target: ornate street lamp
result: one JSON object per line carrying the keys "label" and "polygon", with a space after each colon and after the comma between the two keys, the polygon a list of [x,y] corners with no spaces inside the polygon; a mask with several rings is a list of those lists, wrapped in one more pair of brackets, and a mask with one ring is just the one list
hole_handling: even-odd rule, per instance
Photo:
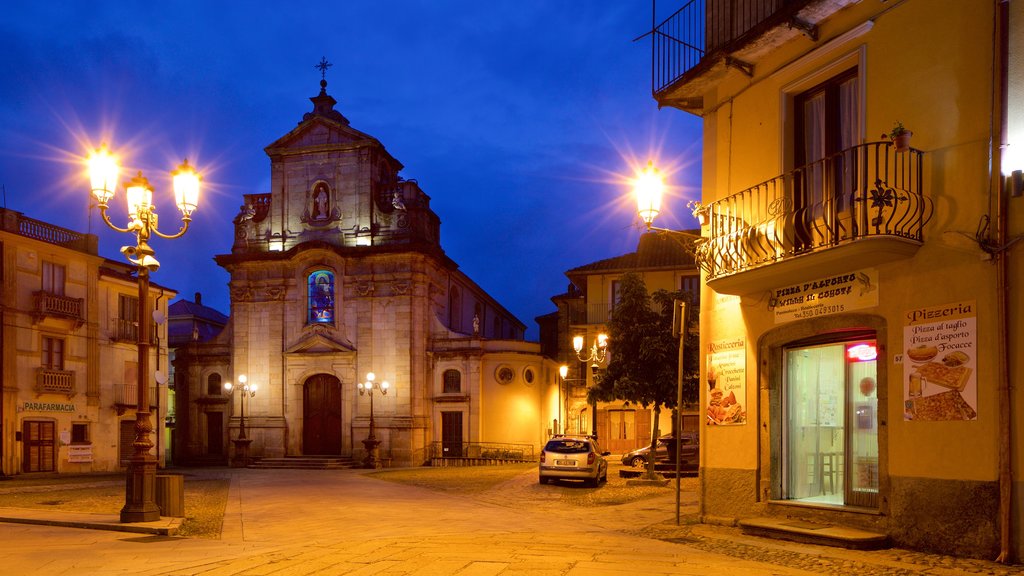
{"label": "ornate street lamp", "polygon": [[360,396],[369,395],[370,403],[370,412],[369,433],[367,438],[362,441],[367,452],[363,465],[367,468],[380,468],[381,464],[379,456],[379,447],[380,441],[376,439],[375,434],[374,407],[373,396],[374,398],[374,389],[378,390],[381,395],[386,395],[390,385],[386,380],[379,383],[375,383],[375,373],[369,372],[366,377],[366,382],[356,383]]}
{"label": "ornate street lamp", "polygon": [[134,246],[123,246],[120,251],[138,270],[138,378],[134,451],[128,462],[125,504],[120,513],[121,522],[145,522],[158,520],[161,512],[154,500],[157,458],[149,451],[154,446],[149,436],[154,429],[150,420],[149,391],[150,370],[149,359],[150,330],[148,294],[149,290],[149,275],[160,267],[148,242],[152,235],[167,239],[179,238],[187,231],[198,202],[200,177],[186,160],[173,174],[173,185],[176,204],[181,213],[181,227],[177,233],[169,235],[161,233],[157,228],[157,216],[152,203],[153,189],[141,171],[125,184],[125,188],[129,220],[126,228],[120,228],[112,223],[107,213],[108,203],[115,195],[119,169],[117,159],[103,146],[89,157],[88,162],[91,190],[96,199],[104,222],[113,230],[134,234],[136,242]]}
{"label": "ornate street lamp", "polygon": [[[585,354],[584,351],[584,336],[580,335],[574,336],[573,341],[573,348],[581,365],[591,362],[591,368],[592,374],[596,374],[600,364],[604,362],[607,356],[608,336],[603,333],[599,333]],[[597,403],[595,399],[592,404],[591,409],[591,434],[597,439]],[[586,379],[585,369],[581,366],[580,375],[581,380],[585,383]]]}
{"label": "ornate street lamp", "polygon": [[[245,467],[248,463],[248,448],[252,441],[247,438],[245,423],[245,405],[247,398],[251,398],[255,396],[257,391],[257,385],[248,383],[247,376],[243,374],[238,376],[238,381],[241,386],[239,389],[241,393],[240,406],[240,422],[239,435],[237,439],[232,441],[236,447],[236,453],[235,464],[240,467]],[[236,388],[229,382],[223,385],[229,396],[233,395]]]}
{"label": "ornate street lamp", "polygon": [[[665,235],[676,241],[688,253],[693,255],[698,266],[703,267],[703,256],[700,247],[704,240],[702,236],[683,231],[661,228],[653,226],[653,221],[661,211],[661,200],[665,189],[664,178],[659,170],[649,161],[647,167],[639,173],[633,181],[633,190],[637,203],[637,212],[646,227],[647,231]],[[701,226],[707,225],[709,216],[708,210],[698,202],[692,202],[688,204]]]}

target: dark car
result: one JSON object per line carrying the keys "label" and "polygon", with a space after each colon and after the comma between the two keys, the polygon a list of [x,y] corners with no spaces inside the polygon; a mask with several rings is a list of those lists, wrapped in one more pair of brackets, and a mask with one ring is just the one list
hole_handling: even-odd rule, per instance
{"label": "dark car", "polygon": [[[682,470],[693,471],[697,470],[699,466],[699,434],[695,432],[684,432],[681,436],[679,451]],[[658,440],[655,455],[655,464],[675,464],[675,460],[671,456],[676,442],[673,434],[663,435]],[[648,458],[650,451],[650,446],[648,445],[625,453],[620,461],[625,465],[641,468],[647,466]]]}
{"label": "dark car", "polygon": [[583,480],[586,485],[597,486],[600,482],[607,481],[607,462],[604,457],[611,453],[602,452],[598,446],[595,438],[588,436],[555,435],[546,444],[540,454],[539,473],[539,482],[544,484],[551,480],[569,479],[576,480]]}

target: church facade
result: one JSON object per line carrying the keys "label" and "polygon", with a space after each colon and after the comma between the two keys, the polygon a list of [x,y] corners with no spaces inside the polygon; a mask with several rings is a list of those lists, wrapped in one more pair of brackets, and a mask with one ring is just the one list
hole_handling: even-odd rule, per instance
{"label": "church facade", "polygon": [[[399,177],[402,166],[376,138],[352,128],[321,80],[321,91],[298,126],[264,149],[271,160],[271,193],[247,195],[235,222],[233,251],[215,258],[230,274],[230,321],[221,335],[207,343],[193,343],[176,365],[179,424],[177,450],[186,462],[234,450],[243,415],[250,458],[320,455],[362,457],[372,417],[383,460],[399,465],[420,465],[443,451],[461,454],[471,442],[505,442],[536,446],[544,440],[556,374],[552,362],[542,358],[539,345],[524,341],[525,326],[464,273],[445,254],[440,243],[440,221],[417,182]],[[390,385],[385,394],[360,395],[358,386],[371,374]],[[257,394],[243,397],[236,391],[242,374]],[[224,421],[222,436],[209,425]],[[229,395],[226,382],[235,382],[235,398]]]}

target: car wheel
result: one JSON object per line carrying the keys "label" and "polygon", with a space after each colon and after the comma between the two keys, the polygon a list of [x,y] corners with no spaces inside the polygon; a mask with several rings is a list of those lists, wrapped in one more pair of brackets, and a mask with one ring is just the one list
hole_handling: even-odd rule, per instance
{"label": "car wheel", "polygon": [[641,456],[636,456],[630,461],[630,465],[635,468],[642,468],[646,467],[646,459]]}
{"label": "car wheel", "polygon": [[544,477],[539,477],[539,483],[542,485],[544,485],[548,483],[548,478]]}
{"label": "car wheel", "polygon": [[608,476],[607,469],[605,469],[604,473],[600,480],[602,482],[607,483],[608,479]]}
{"label": "car wheel", "polygon": [[599,483],[599,479],[600,478],[596,477],[594,478],[585,480],[585,485],[589,487],[597,487]]}

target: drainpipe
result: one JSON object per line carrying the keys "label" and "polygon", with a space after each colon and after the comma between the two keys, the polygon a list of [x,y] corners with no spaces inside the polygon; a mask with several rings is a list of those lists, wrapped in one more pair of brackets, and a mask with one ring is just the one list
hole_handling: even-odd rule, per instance
{"label": "drainpipe", "polygon": [[1009,0],[996,0],[995,13],[994,63],[993,72],[994,77],[993,114],[999,121],[994,124],[995,132],[993,141],[999,145],[994,149],[995,164],[989,185],[995,187],[996,233],[994,257],[996,267],[998,340],[1001,344],[997,350],[997,395],[999,439],[998,449],[999,459],[999,510],[1000,552],[995,561],[1001,563],[1010,563],[1012,555],[1011,539],[1012,523],[1012,424],[1013,418],[1010,388],[1009,359],[1010,350],[1009,317],[1010,291],[1007,248],[1008,238],[1007,193],[1002,174],[1003,151],[1007,145],[1009,10]]}

